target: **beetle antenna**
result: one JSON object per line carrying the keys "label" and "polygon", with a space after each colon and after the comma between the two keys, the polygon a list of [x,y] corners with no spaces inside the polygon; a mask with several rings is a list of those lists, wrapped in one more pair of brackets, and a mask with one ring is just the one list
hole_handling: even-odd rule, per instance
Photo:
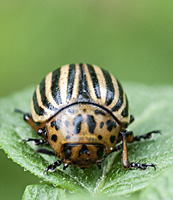
{"label": "beetle antenna", "polygon": [[15,108],[14,111],[15,112],[23,114],[24,114],[26,113],[21,110],[17,108]]}

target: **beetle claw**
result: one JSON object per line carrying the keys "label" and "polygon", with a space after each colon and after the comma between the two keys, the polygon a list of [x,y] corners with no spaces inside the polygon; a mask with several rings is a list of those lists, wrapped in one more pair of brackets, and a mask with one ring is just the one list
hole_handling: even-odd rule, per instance
{"label": "beetle claw", "polygon": [[136,163],[132,162],[130,165],[131,168],[138,168],[144,170],[148,169],[146,168],[149,167],[153,167],[156,171],[156,165],[155,164],[145,163],[146,164]]}
{"label": "beetle claw", "polygon": [[65,163],[63,167],[63,171],[64,170],[70,165],[66,163]]}

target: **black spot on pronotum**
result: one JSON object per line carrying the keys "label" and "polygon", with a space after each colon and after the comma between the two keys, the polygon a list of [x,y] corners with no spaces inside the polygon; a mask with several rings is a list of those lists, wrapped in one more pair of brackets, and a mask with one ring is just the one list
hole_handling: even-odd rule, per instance
{"label": "black spot on pronotum", "polygon": [[83,119],[81,114],[76,117],[75,118],[73,122],[74,127],[75,129],[74,128],[74,133],[77,134],[79,133],[81,129],[81,126]]}
{"label": "black spot on pronotum", "polygon": [[103,111],[99,110],[96,110],[94,111],[96,115],[99,114],[105,116],[106,115]]}
{"label": "black spot on pronotum", "polygon": [[87,115],[87,123],[89,128],[89,132],[92,133],[94,133],[94,130],[96,126],[96,123],[93,116],[91,115]]}
{"label": "black spot on pronotum", "polygon": [[115,137],[114,135],[111,135],[110,139],[111,143],[114,143],[116,138]]}
{"label": "black spot on pronotum", "polygon": [[102,138],[102,136],[100,135],[98,135],[98,139],[101,140]]}
{"label": "black spot on pronotum", "polygon": [[68,135],[67,134],[66,139],[70,139],[70,135]]}
{"label": "black spot on pronotum", "polygon": [[112,131],[112,129],[116,127],[116,123],[113,121],[109,120],[106,122],[108,131]]}
{"label": "black spot on pronotum", "polygon": [[65,126],[68,127],[68,121],[66,119],[65,124]]}
{"label": "black spot on pronotum", "polygon": [[100,128],[103,128],[104,124],[104,122],[101,122],[100,124]]}
{"label": "black spot on pronotum", "polygon": [[52,141],[55,142],[57,141],[57,135],[53,134],[51,138]]}
{"label": "black spot on pronotum", "polygon": [[60,120],[56,120],[55,127],[56,130],[59,130],[60,128]]}
{"label": "black spot on pronotum", "polygon": [[74,110],[70,109],[66,110],[69,112],[67,113],[74,114]]}
{"label": "black spot on pronotum", "polygon": [[50,125],[52,126],[50,127],[54,127],[56,123],[55,121],[52,121]]}

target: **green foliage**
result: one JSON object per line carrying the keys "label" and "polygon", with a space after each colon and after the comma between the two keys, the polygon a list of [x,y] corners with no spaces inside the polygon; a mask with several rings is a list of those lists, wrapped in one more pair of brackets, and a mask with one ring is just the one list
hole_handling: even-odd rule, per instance
{"label": "green foliage", "polygon": [[51,186],[53,185],[43,184],[39,184],[37,185],[31,185],[27,186],[23,196],[23,200],[49,200],[47,199],[56,200],[66,200],[65,190],[61,189],[62,188]]}
{"label": "green foliage", "polygon": [[[154,200],[158,197],[164,197],[165,193],[170,194],[169,190],[171,186],[173,177],[171,169],[173,162],[173,147],[172,140],[173,138],[171,126],[173,118],[173,87],[151,87],[144,85],[137,85],[132,83],[124,84],[125,90],[129,99],[131,110],[135,116],[135,120],[128,130],[133,130],[135,135],[139,135],[155,129],[162,130],[162,135],[155,135],[152,140],[137,142],[128,145],[129,160],[144,163],[153,163],[157,165],[157,170],[150,168],[144,171],[139,169],[135,170],[126,170],[122,167],[121,160],[121,151],[108,156],[102,165],[102,169],[98,170],[96,165],[89,169],[79,169],[71,166],[64,171],[60,165],[54,173],[43,174],[44,169],[50,164],[57,160],[56,158],[35,153],[36,147],[31,143],[23,144],[23,139],[30,137],[37,138],[36,134],[23,119],[22,115],[14,112],[15,107],[26,111],[30,111],[30,100],[34,89],[31,88],[0,100],[0,144],[7,154],[11,157],[13,161],[19,164],[37,176],[43,179],[44,183],[37,185],[32,185],[27,187],[22,199],[31,199],[32,195],[36,199],[40,199],[43,194],[48,199],[58,199],[65,198],[65,195],[86,193],[94,197],[98,195],[102,197],[106,196],[110,196],[122,199],[126,199],[126,195],[132,195],[127,199],[140,197],[149,199],[148,194],[152,193]],[[165,175],[164,171],[168,171]],[[140,189],[145,188],[145,190]]]}

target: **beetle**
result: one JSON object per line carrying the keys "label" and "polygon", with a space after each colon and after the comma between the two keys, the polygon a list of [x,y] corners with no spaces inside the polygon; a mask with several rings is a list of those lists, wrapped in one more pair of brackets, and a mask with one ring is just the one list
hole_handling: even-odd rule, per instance
{"label": "beetle", "polygon": [[58,157],[57,161],[47,167],[44,172],[53,171],[64,162],[63,170],[64,169],[71,165],[82,168],[89,168],[94,164],[96,164],[100,170],[102,161],[111,153],[122,149],[122,164],[125,169],[133,168],[137,168],[145,170],[148,166],[155,168],[155,164],[130,162],[128,158],[127,146],[127,142],[130,143],[144,139],[150,139],[153,133],[161,133],[158,129],[139,136],[134,136],[132,131],[127,130],[128,125],[134,121],[134,117],[130,114],[128,100],[126,95],[119,81],[107,71],[97,66],[83,63],[66,65],[65,65],[48,74],[38,85],[33,95],[31,102],[31,114],[23,112],[17,109],[15,111],[23,113],[24,120],[34,129],[41,138],[41,139],[26,138],[24,142],[34,141],[36,145],[46,144],[51,146],[52,150],[50,150],[43,148],[37,149],[37,152]]}

